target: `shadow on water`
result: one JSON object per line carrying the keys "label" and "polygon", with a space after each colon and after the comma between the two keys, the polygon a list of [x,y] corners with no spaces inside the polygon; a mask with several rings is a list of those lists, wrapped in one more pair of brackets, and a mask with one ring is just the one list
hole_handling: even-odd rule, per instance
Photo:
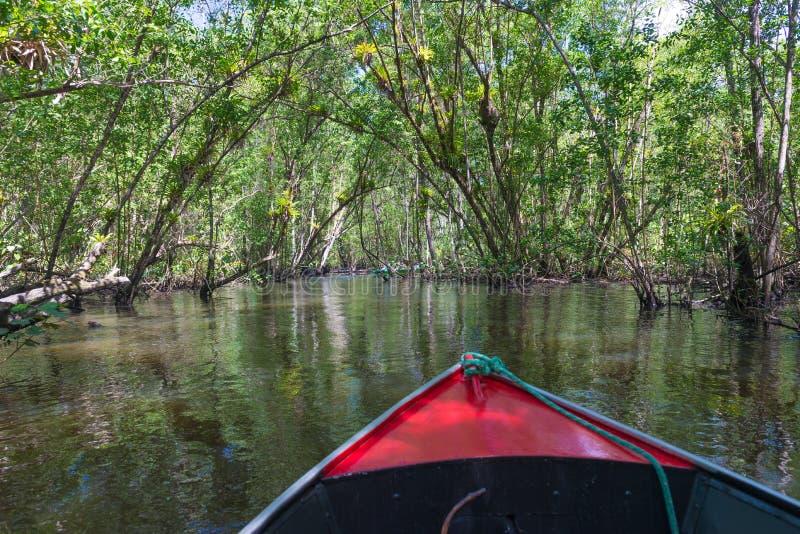
{"label": "shadow on water", "polygon": [[[259,289],[239,288],[220,290],[209,304],[188,293],[147,300],[132,310],[96,309],[85,312],[54,333],[48,343],[8,361],[0,373],[0,530],[103,531],[116,524],[137,531],[233,532],[324,455],[403,396],[454,363],[464,349],[498,355],[524,379],[800,498],[800,484],[796,479],[798,456],[798,341],[777,332],[767,332],[711,314],[668,309],[639,315],[634,294],[627,288],[580,285],[536,288],[525,294],[480,286],[356,277],[303,280]],[[88,321],[100,322],[103,328],[87,328]]]}

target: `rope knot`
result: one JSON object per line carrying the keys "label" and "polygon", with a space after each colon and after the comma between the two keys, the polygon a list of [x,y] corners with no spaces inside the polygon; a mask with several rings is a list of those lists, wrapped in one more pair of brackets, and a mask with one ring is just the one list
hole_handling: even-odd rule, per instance
{"label": "rope knot", "polygon": [[496,357],[490,357],[479,353],[469,352],[463,354],[461,360],[461,365],[463,370],[464,376],[468,377],[477,375],[486,376],[493,372],[501,375],[506,368],[500,358]]}

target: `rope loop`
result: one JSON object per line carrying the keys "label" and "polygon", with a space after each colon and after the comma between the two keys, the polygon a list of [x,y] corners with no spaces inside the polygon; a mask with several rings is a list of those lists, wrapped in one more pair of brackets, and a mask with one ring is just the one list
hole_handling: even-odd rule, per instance
{"label": "rope loop", "polygon": [[461,358],[461,365],[465,376],[487,376],[493,372],[500,375],[504,375],[508,371],[502,361],[499,357],[491,357],[478,353],[472,353],[468,352],[463,354]]}
{"label": "rope loop", "polygon": [[630,451],[648,461],[653,467],[661,489],[670,532],[674,534],[678,534],[679,530],[676,514],[666,473],[656,458],[645,450],[617,436],[566,410],[549,399],[538,389],[525,382],[512,373],[503,363],[499,357],[491,357],[475,352],[466,352],[462,356],[460,361],[465,377],[486,376],[493,373],[511,381],[553,410],[614,443],[619,446]]}

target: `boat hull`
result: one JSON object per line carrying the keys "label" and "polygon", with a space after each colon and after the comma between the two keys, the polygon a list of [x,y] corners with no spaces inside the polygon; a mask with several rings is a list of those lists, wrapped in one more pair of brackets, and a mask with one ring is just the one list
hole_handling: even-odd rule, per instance
{"label": "boat hull", "polygon": [[[489,532],[669,532],[662,490],[652,464],[553,411],[513,383],[498,377],[467,378],[456,365],[401,401],[306,474],[258,516],[242,532],[300,533]],[[678,522],[683,532],[800,532],[800,507],[797,502],[747,479],[567,401],[537,390],[562,408],[656,456],[666,473]]]}

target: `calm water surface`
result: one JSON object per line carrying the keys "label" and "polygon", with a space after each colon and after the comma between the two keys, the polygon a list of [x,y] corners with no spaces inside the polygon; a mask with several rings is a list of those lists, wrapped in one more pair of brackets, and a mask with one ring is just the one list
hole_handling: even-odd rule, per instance
{"label": "calm water surface", "polygon": [[[271,287],[267,290],[236,288],[219,291],[212,306],[187,293],[150,299],[126,314],[98,306],[69,320],[40,347],[19,354],[0,367],[0,531],[228,532],[237,530],[289,484],[349,436],[415,388],[453,364],[464,349],[502,356],[507,365],[524,379],[799,498],[800,441],[800,341],[781,331],[762,332],[706,312],[665,311],[640,317],[630,288],[580,285],[537,289],[530,294],[499,294],[484,287],[340,277]],[[88,329],[87,321],[101,322],[103,328]]]}

